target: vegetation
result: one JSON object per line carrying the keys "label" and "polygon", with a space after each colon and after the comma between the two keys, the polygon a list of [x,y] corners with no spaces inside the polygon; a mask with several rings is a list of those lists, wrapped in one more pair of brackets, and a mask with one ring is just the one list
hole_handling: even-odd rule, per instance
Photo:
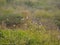
{"label": "vegetation", "polygon": [[49,31],[43,30],[38,31],[36,30],[31,30],[33,31],[29,30],[19,30],[21,29],[17,30],[12,30],[8,29],[10,30],[0,30],[0,45],[60,45],[60,41],[59,34],[60,34],[59,31],[54,30],[53,32],[52,30],[52,32],[48,30]]}
{"label": "vegetation", "polygon": [[0,0],[0,45],[60,45],[60,0]]}

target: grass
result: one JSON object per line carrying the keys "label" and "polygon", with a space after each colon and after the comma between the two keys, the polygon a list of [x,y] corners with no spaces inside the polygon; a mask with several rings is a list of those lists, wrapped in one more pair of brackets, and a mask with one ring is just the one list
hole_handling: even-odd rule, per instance
{"label": "grass", "polygon": [[[8,16],[9,21],[8,20],[8,24],[9,22],[10,20],[11,22],[10,23],[14,22],[13,23],[17,22],[15,23],[17,23],[21,20],[19,20],[20,18],[18,18],[14,15],[17,15],[19,17],[19,16],[23,17],[23,19],[22,24],[20,24],[22,28],[20,29],[0,29],[0,45],[60,45],[60,31],[56,29],[52,29],[50,28],[53,24],[54,26],[54,28],[58,26],[59,29],[60,25],[60,22],[59,24],[60,20],[60,16],[59,18],[60,12],[59,6],[57,6],[58,4],[54,4],[56,1],[58,3],[59,1],[60,0],[54,1],[56,0],[12,0],[14,1],[10,0],[0,0],[0,27],[2,22],[2,21],[6,21]],[[43,26],[42,27],[38,24],[40,24],[41,21]],[[23,25],[25,24],[29,24],[27,26]],[[56,23],[57,26],[55,26],[55,21]],[[28,19],[25,18],[28,16]],[[10,25],[13,26],[13,25],[14,24]],[[27,29],[24,28],[27,27]],[[24,29],[26,30],[21,30]],[[3,26],[4,28],[4,25]]]}
{"label": "grass", "polygon": [[54,29],[51,33],[51,30],[45,31],[47,30],[39,30],[41,31],[33,30],[22,30],[18,29],[20,30],[14,30],[9,29],[5,30],[0,30],[0,45],[60,45],[59,41],[60,43],[60,37],[58,40],[58,36],[60,33],[59,32],[55,30],[54,32]]}

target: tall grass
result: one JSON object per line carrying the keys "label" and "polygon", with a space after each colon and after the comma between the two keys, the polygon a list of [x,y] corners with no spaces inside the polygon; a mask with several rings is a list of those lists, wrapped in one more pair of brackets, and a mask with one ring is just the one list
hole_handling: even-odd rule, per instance
{"label": "tall grass", "polygon": [[38,31],[36,30],[22,30],[18,29],[20,30],[14,30],[9,29],[5,30],[0,30],[0,45],[60,45],[60,39],[59,35],[60,37],[59,33],[60,35],[59,31],[53,30],[47,30],[49,31],[43,30]]}

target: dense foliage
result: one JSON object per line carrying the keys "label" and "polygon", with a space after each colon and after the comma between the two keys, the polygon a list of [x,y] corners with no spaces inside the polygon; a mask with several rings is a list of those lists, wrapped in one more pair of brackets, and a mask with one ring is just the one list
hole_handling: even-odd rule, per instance
{"label": "dense foliage", "polygon": [[50,32],[52,31],[47,30],[49,31],[43,30],[38,31],[36,30],[31,30],[33,31],[29,30],[20,30],[16,29],[18,30],[0,30],[0,45],[60,45],[60,41],[59,34],[60,34],[59,31],[55,31],[57,30]]}
{"label": "dense foliage", "polygon": [[0,0],[0,45],[60,45],[60,0]]}

